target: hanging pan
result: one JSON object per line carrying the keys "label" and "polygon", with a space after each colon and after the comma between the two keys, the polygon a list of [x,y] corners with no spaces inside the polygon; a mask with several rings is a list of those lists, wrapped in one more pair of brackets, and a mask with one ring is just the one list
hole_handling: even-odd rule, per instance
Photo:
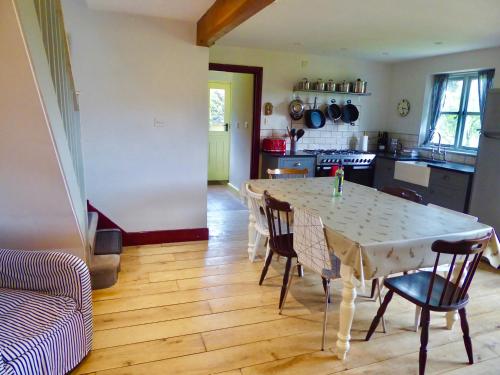
{"label": "hanging pan", "polygon": [[335,99],[332,99],[330,104],[326,107],[325,112],[326,117],[333,121],[337,121],[341,118],[342,114],[341,108],[337,103],[336,105]]}
{"label": "hanging pan", "polygon": [[324,113],[316,107],[317,102],[317,98],[315,97],[314,103],[314,107],[311,109],[306,110],[305,114],[305,118],[306,126],[309,128],[316,129],[321,128],[325,125],[326,119]]}
{"label": "hanging pan", "polygon": [[342,111],[341,118],[344,123],[348,123],[353,126],[354,126],[355,121],[357,120],[359,116],[359,112],[356,106],[352,104],[351,105],[351,100],[347,100],[346,104],[342,107]]}
{"label": "hanging pan", "polygon": [[289,105],[289,111],[290,117],[294,120],[299,120],[303,117],[304,113],[304,105],[303,101],[299,98],[297,96],[297,98],[291,101]]}

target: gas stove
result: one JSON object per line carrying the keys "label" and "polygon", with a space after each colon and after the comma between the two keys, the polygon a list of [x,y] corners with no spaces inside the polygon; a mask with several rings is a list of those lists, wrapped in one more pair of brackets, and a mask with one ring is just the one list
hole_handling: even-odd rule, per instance
{"label": "gas stove", "polygon": [[303,150],[303,152],[311,154],[316,155],[316,167],[337,165],[341,163],[345,166],[363,166],[370,165],[373,161],[376,155],[371,153],[367,153],[355,150],[347,149],[343,150],[335,149],[318,149],[314,150]]}

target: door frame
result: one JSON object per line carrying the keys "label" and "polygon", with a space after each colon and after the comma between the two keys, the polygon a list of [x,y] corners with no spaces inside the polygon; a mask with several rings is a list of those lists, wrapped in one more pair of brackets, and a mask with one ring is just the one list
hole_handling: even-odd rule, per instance
{"label": "door frame", "polygon": [[251,144],[250,171],[250,178],[254,179],[258,178],[259,163],[260,141],[261,116],[262,100],[262,93],[263,71],[262,67],[240,65],[213,63],[209,63],[209,70],[237,73],[245,73],[253,75],[253,119],[252,123],[253,123]]}

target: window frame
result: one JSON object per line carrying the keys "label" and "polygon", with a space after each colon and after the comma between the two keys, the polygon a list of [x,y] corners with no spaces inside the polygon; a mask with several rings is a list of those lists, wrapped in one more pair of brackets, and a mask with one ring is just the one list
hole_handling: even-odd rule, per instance
{"label": "window frame", "polygon": [[[465,129],[465,123],[468,116],[478,115],[482,129],[482,125],[480,116],[480,112],[467,112],[467,107],[468,107],[471,83],[472,80],[477,79],[478,81],[478,73],[476,70],[471,72],[449,74],[448,78],[448,82],[452,80],[462,81],[463,83],[458,112],[450,111],[441,111],[440,115],[457,115],[457,120],[454,143],[453,145],[443,144],[441,146],[447,149],[468,152],[477,152],[478,147],[463,146],[463,136]],[[429,140],[428,145],[431,146],[435,146],[439,143],[434,143]],[[431,123],[428,124],[428,129],[430,129]]]}

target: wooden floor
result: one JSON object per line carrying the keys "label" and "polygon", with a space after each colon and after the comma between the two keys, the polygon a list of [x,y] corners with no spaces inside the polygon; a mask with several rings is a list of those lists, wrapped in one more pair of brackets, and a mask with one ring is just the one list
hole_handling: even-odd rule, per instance
{"label": "wooden floor", "polygon": [[[263,286],[257,285],[263,258],[250,264],[247,255],[247,213],[234,196],[218,191],[209,199],[237,200],[225,203],[210,202],[208,217],[211,241],[125,248],[122,258],[122,268],[117,286],[94,292],[94,318],[95,330],[93,350],[73,374],[221,374],[230,375],[271,374],[416,374],[418,363],[419,335],[411,331],[414,314],[414,307],[396,296],[389,306],[386,315],[388,334],[377,332],[369,343],[362,340],[379,304],[359,297],[352,332],[351,350],[345,363],[334,357],[340,295],[340,281],[333,282],[333,303],[329,311],[327,350],[320,352],[323,294],[320,279],[307,270],[304,279],[296,278],[283,315],[279,315],[277,306],[284,264],[274,261]],[[444,329],[445,320],[442,314],[432,314],[427,369],[427,374],[500,374],[500,285],[498,272],[482,264],[471,289],[471,300],[468,311],[476,364],[470,366],[465,364],[466,356],[459,325],[452,332]]]}

